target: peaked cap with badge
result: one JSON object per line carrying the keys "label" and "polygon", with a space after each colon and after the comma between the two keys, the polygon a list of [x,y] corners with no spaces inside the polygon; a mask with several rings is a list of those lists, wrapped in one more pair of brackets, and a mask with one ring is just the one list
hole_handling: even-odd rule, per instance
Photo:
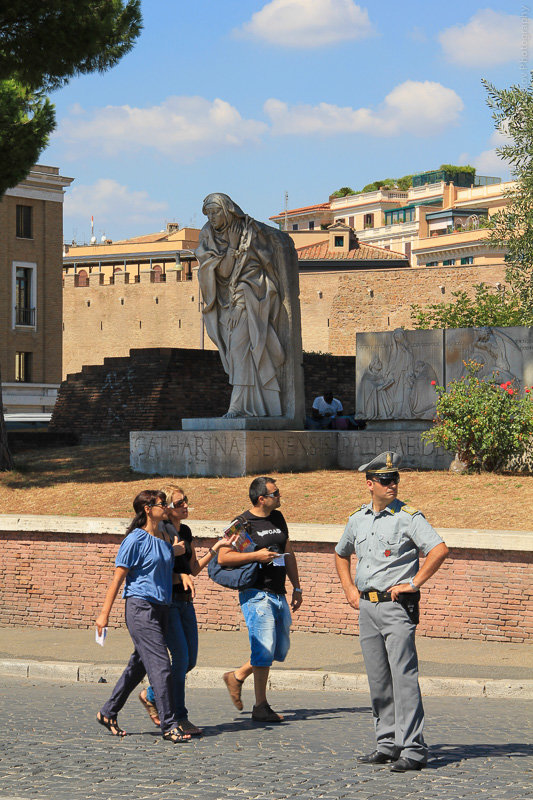
{"label": "peaked cap with badge", "polygon": [[388,474],[398,472],[402,460],[400,455],[392,451],[388,451],[378,455],[368,463],[361,465],[358,469],[359,472],[363,472],[375,474]]}

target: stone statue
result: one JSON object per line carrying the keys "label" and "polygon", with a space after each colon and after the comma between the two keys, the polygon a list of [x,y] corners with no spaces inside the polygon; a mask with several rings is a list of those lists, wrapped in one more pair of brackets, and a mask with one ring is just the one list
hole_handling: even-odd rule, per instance
{"label": "stone statue", "polygon": [[[303,382],[299,375],[299,369],[291,360],[295,357],[301,362],[301,339],[298,294],[298,269],[296,252],[289,236],[248,216],[226,194],[212,193],[205,198],[202,209],[208,220],[201,232],[196,254],[199,262],[199,283],[204,302],[203,314],[208,335],[217,346],[232,389],[230,405],[225,418],[295,416],[301,403],[303,411]],[[295,380],[301,390],[302,399],[295,401],[294,388],[289,384]]]}

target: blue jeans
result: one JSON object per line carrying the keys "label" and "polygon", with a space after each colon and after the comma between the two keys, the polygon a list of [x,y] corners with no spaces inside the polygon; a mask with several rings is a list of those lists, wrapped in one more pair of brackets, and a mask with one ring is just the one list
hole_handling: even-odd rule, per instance
{"label": "blue jeans", "polygon": [[239,592],[239,600],[248,630],[251,649],[250,664],[257,667],[266,667],[271,666],[273,660],[284,662],[290,646],[289,634],[292,620],[290,611],[285,595],[271,593],[255,589],[248,589]]}
{"label": "blue jeans", "polygon": [[[172,668],[172,681],[175,715],[178,720],[187,719],[188,713],[185,703],[185,681],[186,673],[194,668],[197,660],[198,646],[198,628],[193,602],[185,600],[176,600],[170,605],[168,624],[166,635],[166,643],[171,656]],[[154,695],[151,685],[147,691],[147,697],[150,702],[154,702]]]}

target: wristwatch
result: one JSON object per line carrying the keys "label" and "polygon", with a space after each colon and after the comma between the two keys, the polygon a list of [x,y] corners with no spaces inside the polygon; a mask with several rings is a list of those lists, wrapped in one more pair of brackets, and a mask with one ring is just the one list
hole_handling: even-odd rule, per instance
{"label": "wristwatch", "polygon": [[297,592],[302,593],[302,591],[300,587],[293,587],[293,592]]}
{"label": "wristwatch", "polygon": [[418,592],[419,588],[414,582],[412,578],[408,581],[413,590]]}

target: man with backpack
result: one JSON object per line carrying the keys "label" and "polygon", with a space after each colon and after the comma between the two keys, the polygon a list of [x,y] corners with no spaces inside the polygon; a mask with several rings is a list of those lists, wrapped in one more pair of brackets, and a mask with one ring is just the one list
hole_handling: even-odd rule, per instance
{"label": "man with backpack", "polygon": [[233,703],[237,709],[242,710],[241,694],[243,682],[250,674],[254,674],[255,704],[252,711],[252,720],[263,723],[278,723],[283,721],[283,717],[272,710],[266,699],[266,690],[270,668],[274,660],[281,662],[285,660],[290,644],[291,613],[286,598],[285,582],[288,575],[293,588],[290,607],[294,612],[301,606],[302,598],[295,555],[288,537],[288,528],[282,513],[278,509],[281,503],[279,490],[274,479],[262,476],[254,479],[248,489],[252,507],[239,516],[256,548],[241,553],[226,547],[219,551],[218,562],[223,567],[237,567],[254,562],[259,565],[251,587],[239,591],[239,600],[248,630],[251,649],[250,660],[234,671],[226,672],[223,677]]}

